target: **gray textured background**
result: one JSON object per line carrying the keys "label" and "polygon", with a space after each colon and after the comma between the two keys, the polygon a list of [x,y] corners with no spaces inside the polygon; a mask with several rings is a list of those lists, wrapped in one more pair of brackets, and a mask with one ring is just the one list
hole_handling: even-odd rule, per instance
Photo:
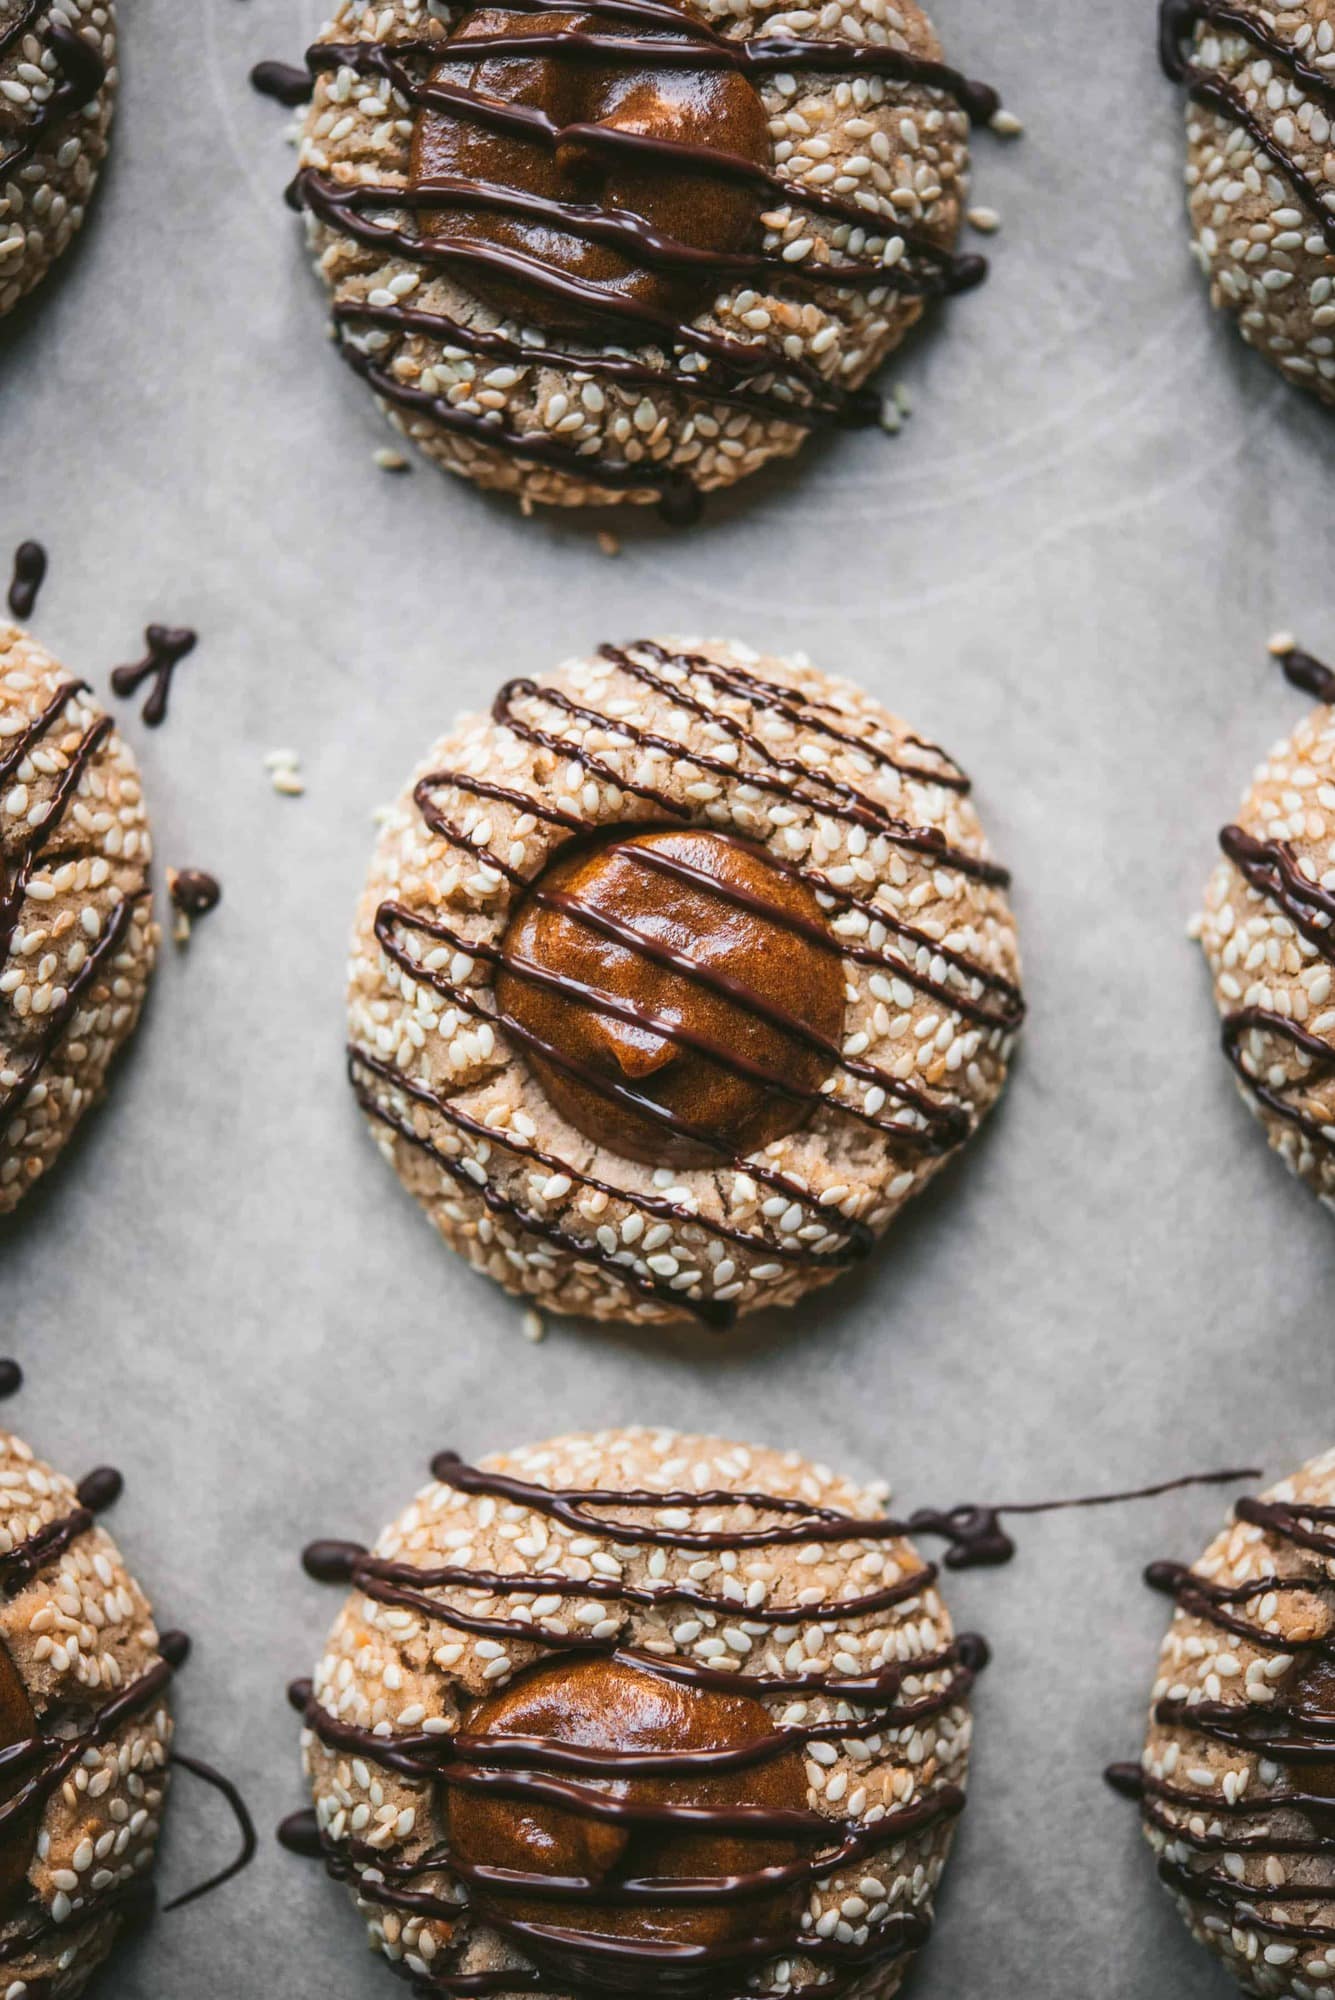
{"label": "gray textured background", "polygon": [[[30,1375],[12,1421],[73,1474],[112,1456],[130,1480],[113,1525],[166,1620],[192,1629],[199,1650],[179,1693],[183,1743],[239,1775],[266,1830],[300,1799],[285,1678],[309,1667],[335,1604],[299,1574],[298,1548],[314,1532],[372,1535],[421,1480],[429,1453],[627,1419],[719,1427],[890,1476],[905,1504],[1050,1495],[1253,1459],[1277,1475],[1331,1441],[1330,1221],[1270,1157],[1226,1079],[1204,973],[1183,929],[1250,766],[1302,711],[1263,656],[1277,624],[1335,652],[1329,519],[1335,430],[1212,320],[1185,247],[1179,105],[1156,71],[1148,0],[1090,11],[1063,0],[938,0],[938,20],[954,59],[1000,82],[1029,129],[1021,145],[978,142],[975,198],[1003,210],[992,281],[889,366],[918,405],[902,437],[848,436],[741,490],[685,537],[632,521],[619,560],[599,554],[588,521],[534,521],[424,468],[393,480],[371,462],[389,433],[322,337],[322,302],[282,203],[285,114],[246,88],[253,59],[298,53],[318,23],[317,0],[127,0],[122,111],[102,197],[66,268],[0,337],[0,550],[38,533],[54,556],[37,631],[101,689],[150,616],[195,623],[203,636],[158,735],[121,710],[144,763],[162,862],[213,867],[227,896],[182,958],[167,951],[144,1027],[103,1112],[0,1237],[0,1324]],[[728,633],[855,675],[972,767],[992,839],[1014,868],[1033,1017],[1009,1094],[985,1133],[865,1271],[787,1321],[670,1344],[558,1325],[538,1349],[521,1340],[518,1308],[442,1250],[365,1139],[340,1072],[344,941],[381,803],[457,709],[606,635]],[[1208,2000],[1225,1982],[1184,1938],[1101,1764],[1135,1749],[1162,1612],[1137,1579],[1155,1553],[1194,1555],[1224,1510],[1220,1494],[1190,1493],[1131,1511],[1032,1523],[1014,1568],[957,1582],[956,1615],[994,1638],[997,1661],[980,1689],[974,1795],[914,2000],[978,1993],[1035,2000]],[[370,2000],[390,1989],[339,1890],[270,1846],[228,1893],[162,1923],[106,1980],[118,2000],[280,1991],[296,2000]],[[172,1885],[205,1867],[228,1836],[215,1807],[182,1783],[164,1858]],[[261,759],[280,743],[304,753],[307,797],[274,796]]]}

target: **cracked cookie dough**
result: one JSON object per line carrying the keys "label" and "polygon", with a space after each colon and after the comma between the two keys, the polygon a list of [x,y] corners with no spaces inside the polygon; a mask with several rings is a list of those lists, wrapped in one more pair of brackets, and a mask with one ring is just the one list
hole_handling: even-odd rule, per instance
{"label": "cracked cookie dough", "polygon": [[954,252],[967,197],[969,123],[999,117],[996,93],[951,71],[916,0],[846,0],[815,15],[748,0],[737,6],[595,0],[576,13],[479,6],[451,18],[421,0],[343,1],[308,59],[315,79],[293,198],[307,210],[317,267],[331,291],[340,350],[406,435],[443,467],[533,504],[659,503],[672,518],[690,518],[701,496],[797,449],[811,429],[879,421],[880,399],[863,385],[933,299],[977,284],[984,261]]}
{"label": "cracked cookie dough", "polygon": [[117,85],[115,10],[111,0],[0,0],[0,317],[41,281],[80,228],[107,150]]}
{"label": "cracked cookie dough", "polygon": [[1187,114],[1189,206],[1198,260],[1209,280],[1213,305],[1235,317],[1244,338],[1292,381],[1335,405],[1335,0],[1298,0],[1298,4],[1262,8],[1249,0],[1161,0],[1161,48],[1169,77],[1186,84],[1191,100]]}
{"label": "cracked cookie dough", "polygon": [[68,673],[19,627],[0,622],[0,849],[7,884],[0,904],[0,1213],[13,1209],[59,1154],[85,1110],[101,1096],[111,1060],[136,1025],[159,943],[149,888],[150,836],[138,771],[126,745],[84,684]]}
{"label": "cracked cookie dough", "polygon": [[969,1691],[986,1648],[954,1632],[929,1565],[884,1512],[884,1488],[862,1489],[795,1454],[646,1429],[567,1437],[468,1466],[442,1453],[429,1485],[375,1546],[317,1542],[305,1554],[309,1574],[353,1586],[311,1682],[295,1684],[314,1811],[284,1837],[350,1882],[374,1946],[425,1993],[516,1996],[538,1983],[557,2000],[597,1991],[836,1993],[844,2000],[889,2000],[930,1928],[934,1895],[963,1799],[970,1736]]}
{"label": "cracked cookie dough", "polygon": [[1245,1098],[1265,1128],[1271,1147],[1330,1206],[1335,1207],[1335,878],[1335,676],[1282,638],[1273,647],[1291,680],[1322,702],[1261,765],[1237,819],[1219,836],[1224,855],[1208,883],[1198,932],[1214,979],[1215,1000],[1224,1022],[1223,1044]]}
{"label": "cracked cookie dough", "polygon": [[350,974],[350,1077],[380,1148],[450,1244],[502,1284],[546,1309],[657,1324],[693,1315],[718,1326],[761,1306],[788,1304],[846,1268],[972,1132],[1000,1092],[1023,1009],[1006,874],[991,859],[959,767],[857,688],[797,660],[761,656],[731,642],[635,642],[503,687],[489,715],[466,717],[435,746],[385,824],[357,917]]}
{"label": "cracked cookie dough", "polygon": [[1240,1500],[1231,1522],[1190,1569],[1162,1562],[1148,1572],[1152,1585],[1174,1596],[1177,1608],[1162,1650],[1143,1764],[1110,1773],[1120,1788],[1140,1798],[1145,1832],[1159,1859],[1159,1872],[1195,1937],[1220,1958],[1248,1994],[1306,2000],[1327,1991],[1335,1964],[1335,1849],[1331,1815],[1335,1793],[1335,1452],[1326,1453],[1258,1499]]}
{"label": "cracked cookie dough", "polygon": [[178,1658],[172,1634],[158,1639],[149,1604],[93,1512],[120,1487],[116,1475],[94,1474],[77,1489],[9,1433],[0,1436],[0,1752],[27,1751],[0,1789],[0,1975],[6,2000],[74,2000],[110,1953],[122,1928],[143,1919],[153,1908],[152,1871],[166,1786],[171,1727],[167,1690]]}

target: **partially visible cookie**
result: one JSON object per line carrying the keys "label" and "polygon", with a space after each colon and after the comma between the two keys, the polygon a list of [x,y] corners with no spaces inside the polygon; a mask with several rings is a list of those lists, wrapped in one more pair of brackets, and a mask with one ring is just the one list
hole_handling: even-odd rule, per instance
{"label": "partially visible cookie", "polygon": [[165,1795],[171,1731],[168,1691],[174,1664],[161,1651],[149,1604],[109,1535],[93,1520],[98,1491],[85,1496],[10,1434],[0,1433],[0,1759],[26,1750],[0,1785],[0,1977],[7,2000],[74,2000],[112,1949],[119,1932],[151,1909],[150,1883]]}
{"label": "partially visible cookie", "polygon": [[425,1990],[513,1999],[538,1989],[558,2000],[605,1991],[712,1997],[760,1993],[890,2000],[932,1923],[934,1895],[962,1806],[971,1734],[969,1691],[986,1649],[954,1632],[935,1574],[885,1512],[884,1498],[790,1452],[633,1428],[490,1455],[476,1470],[445,1453],[430,1484],[369,1551],[351,1543],[316,1543],[306,1553],[311,1574],[352,1584],[311,1682],[294,1691],[305,1705],[304,1757],[315,1810],[305,1850],[351,1884],[375,1949]]}
{"label": "partially visible cookie", "polygon": [[934,300],[976,285],[986,266],[955,249],[967,204],[970,124],[997,114],[997,94],[951,70],[918,0],[841,0],[819,9],[776,7],[771,0],[666,0],[566,14],[476,6],[446,17],[434,0],[341,1],[309,60],[315,77],[293,196],[308,213],[318,270],[331,291],[340,351],[409,438],[441,466],[531,506],[658,502],[672,518],[689,518],[700,498],[797,449],[812,431],[880,421],[881,399],[863,385]]}
{"label": "partially visible cookie", "polygon": [[1141,1771],[1117,1772],[1119,1788],[1140,1794],[1146,1834],[1159,1859],[1160,1874],[1195,1937],[1221,1959],[1248,1994],[1307,2000],[1330,1990],[1335,1928],[1335,1455],[1332,1450],[1255,1500],[1239,1501],[1232,1521],[1190,1569],[1167,1563],[1153,1566],[1149,1581],[1174,1596],[1177,1608],[1163,1646]]}
{"label": "partially visible cookie", "polygon": [[7,885],[0,903],[0,1212],[12,1209],[53,1162],[87,1108],[101,1095],[112,1058],[138,1020],[159,941],[150,901],[151,839],[138,771],[128,747],[87,689],[17,626],[0,624],[0,848]]}
{"label": "partially visible cookie", "polygon": [[0,316],[7,312],[40,281],[80,228],[107,149],[118,80],[114,0],[0,0]]}
{"label": "partially visible cookie", "polygon": [[1242,1090],[1280,1156],[1330,1206],[1335,1202],[1335,677],[1281,641],[1276,646],[1300,686],[1323,695],[1322,703],[1261,764],[1236,820],[1219,836],[1223,855],[1206,888],[1199,936],[1214,977],[1216,1003],[1224,1021],[1224,1047]]}
{"label": "partially visible cookie", "polygon": [[1196,253],[1210,281],[1213,304],[1236,318],[1243,337],[1294,382],[1335,404],[1335,0],[1300,0],[1263,9],[1252,0],[1161,0],[1161,25],[1164,66],[1189,89],[1187,182]]}
{"label": "partially visible cookie", "polygon": [[350,1075],[378,1145],[450,1243],[503,1285],[557,1311],[657,1324],[690,1316],[718,1326],[762,1306],[790,1304],[855,1261],[973,1131],[1000,1093],[1023,1010],[1007,873],[992,860],[962,772],[943,751],[852,685],[796,660],[759,655],[733,642],[639,640],[502,688],[490,715],[465,717],[434,748],[385,824],[355,928],[350,991]]}

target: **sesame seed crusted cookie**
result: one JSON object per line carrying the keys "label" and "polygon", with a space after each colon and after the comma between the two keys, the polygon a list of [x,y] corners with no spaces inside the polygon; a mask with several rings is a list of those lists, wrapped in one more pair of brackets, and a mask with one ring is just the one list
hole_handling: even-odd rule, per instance
{"label": "sesame seed crusted cookie", "polygon": [[150,837],[138,771],[127,747],[89,692],[19,627],[0,623],[0,850],[7,875],[0,905],[0,1213],[12,1209],[52,1163],[84,1113],[103,1091],[110,1062],[137,1022],[159,941],[149,892]]}
{"label": "sesame seed crusted cookie", "polygon": [[967,199],[969,124],[998,114],[996,93],[951,71],[916,0],[841,0],[820,10],[783,8],[768,0],[588,0],[579,10],[504,4],[451,10],[433,0],[342,1],[309,58],[316,82],[303,134],[295,196],[308,212],[317,267],[331,290],[341,350],[401,430],[441,466],[522,500],[562,506],[652,501],[687,519],[704,494],[796,450],[812,428],[878,421],[881,403],[862,386],[935,298],[977,284],[985,263],[953,253]]}
{"label": "sesame seed crusted cookie", "polygon": [[0,1798],[0,1975],[7,2000],[74,2000],[110,1952],[123,1925],[144,1915],[164,1799],[171,1730],[167,1691],[173,1668],[161,1652],[149,1605],[113,1542],[70,1481],[43,1463],[17,1437],[0,1435],[0,1743],[28,1748]]}
{"label": "sesame seed crusted cookie", "polygon": [[478,1469],[442,1454],[429,1485],[375,1545],[314,1544],[305,1557],[310,1573],[353,1583],[304,1700],[303,1756],[314,1802],[313,1851],[351,1884],[374,1946],[425,1993],[515,1996],[539,1984],[557,2000],[597,1990],[648,1990],[835,1994],[839,2000],[889,2000],[930,1927],[934,1894],[963,1801],[970,1735],[968,1698],[982,1643],[955,1636],[930,1566],[885,1514],[883,1488],[863,1489],[794,1454],[660,1431],[630,1430],[571,1437],[487,1458]]}
{"label": "sesame seed crusted cookie", "polygon": [[[1332,1002],[1335,944],[1335,676],[1330,676],[1324,700],[1260,766],[1236,821],[1220,834],[1224,856],[1208,882],[1199,929],[1224,1027],[1224,1047],[1245,1097],[1259,1118],[1276,1153],[1330,1206],[1335,1206],[1335,1006]],[[1314,690],[1325,671],[1302,655],[1284,650],[1294,678]]]}
{"label": "sesame seed crusted cookie", "polygon": [[379,1147],[451,1245],[507,1287],[557,1311],[659,1324],[692,1315],[715,1325],[762,1306],[789,1304],[859,1256],[974,1128],[999,1094],[1023,1010],[1013,918],[958,766],[861,691],[810,666],[724,642],[638,642],[568,662],[545,680],[508,683],[487,715],[463,718],[434,748],[385,824],[356,922],[350,977],[350,1076]]}
{"label": "sesame seed crusted cookie", "polygon": [[1335,0],[1297,0],[1297,4],[1262,7],[1249,0],[1162,0],[1164,66],[1189,89],[1187,182],[1196,256],[1209,279],[1214,306],[1235,316],[1245,340],[1269,358],[1289,380],[1335,402]]}
{"label": "sesame seed crusted cookie", "polygon": [[111,0],[0,0],[0,316],[8,312],[38,283],[80,229],[107,148],[117,86],[115,10]]}
{"label": "sesame seed crusted cookie", "polygon": [[1138,1789],[1148,1838],[1159,1859],[1160,1873],[1194,1935],[1220,1957],[1247,1993],[1307,2000],[1326,1992],[1335,1969],[1335,1842],[1331,1834],[1335,1779],[1335,1453],[1329,1451],[1258,1499],[1238,1502],[1233,1519],[1192,1568],[1155,1564],[1150,1580],[1176,1597],[1177,1608],[1163,1647]]}

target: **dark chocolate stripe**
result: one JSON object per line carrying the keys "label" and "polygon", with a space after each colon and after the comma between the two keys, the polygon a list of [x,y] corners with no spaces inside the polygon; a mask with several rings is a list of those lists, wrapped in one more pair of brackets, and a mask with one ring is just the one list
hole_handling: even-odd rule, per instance
{"label": "dark chocolate stripe", "polygon": [[[47,139],[97,97],[107,80],[107,66],[101,54],[82,36],[59,22],[49,22],[42,32],[46,47],[54,54],[57,66],[53,87],[47,99],[22,116],[20,108],[8,103],[0,104],[0,147],[8,139],[13,142],[8,151],[0,152],[0,175],[13,176],[30,163]],[[1,58],[36,21],[43,0],[28,5],[0,39]]]}
{"label": "dark chocolate stripe", "polygon": [[1191,98],[1218,112],[1242,128],[1285,174],[1320,230],[1331,253],[1335,255],[1335,213],[1331,194],[1314,180],[1293,153],[1249,107],[1241,91],[1225,78],[1207,71],[1187,55],[1185,45],[1200,23],[1206,22],[1223,32],[1239,35],[1276,64],[1328,109],[1335,112],[1335,77],[1309,63],[1298,50],[1277,35],[1256,12],[1226,0],[1160,0],[1160,57],[1168,78],[1185,85]]}

